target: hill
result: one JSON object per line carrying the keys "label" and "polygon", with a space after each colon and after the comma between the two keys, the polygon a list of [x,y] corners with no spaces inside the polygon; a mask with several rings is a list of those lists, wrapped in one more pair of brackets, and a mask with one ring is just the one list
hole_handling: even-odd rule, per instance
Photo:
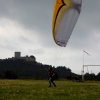
{"label": "hill", "polygon": [[[70,68],[68,68],[65,66],[59,66],[56,68],[50,65],[46,65],[39,63],[35,61],[28,61],[24,59],[3,59],[5,60],[0,60],[0,76],[1,78],[14,79],[47,79],[48,77],[47,70],[46,72],[45,68],[52,67],[53,67],[53,71],[54,70],[57,72],[59,79],[67,79],[71,80],[69,79],[79,80],[81,79],[81,75],[78,75],[72,72]],[[100,73],[98,73],[98,74],[96,77],[94,73],[93,75],[87,74],[86,73],[85,78],[89,80],[91,79],[94,80],[100,80],[100,75],[99,75]]]}
{"label": "hill", "polygon": [[[16,60],[9,59],[11,60],[6,59],[5,60],[1,60],[0,63],[0,73],[1,77],[6,78],[13,78],[11,77],[16,78],[26,78],[41,79],[46,79],[47,77],[47,70],[46,72],[45,68],[52,67],[51,65],[44,65],[35,61],[27,61],[23,59],[14,59]],[[58,73],[59,77],[59,78],[63,78],[67,77],[67,76],[72,74],[70,69],[65,67],[60,66],[56,68],[53,67],[53,71],[54,70]]]}

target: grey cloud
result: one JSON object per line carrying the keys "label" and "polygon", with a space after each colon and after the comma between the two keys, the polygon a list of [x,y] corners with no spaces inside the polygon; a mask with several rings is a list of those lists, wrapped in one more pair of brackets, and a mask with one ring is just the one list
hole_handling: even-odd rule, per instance
{"label": "grey cloud", "polygon": [[22,43],[31,44],[32,43],[33,45],[33,42],[29,39],[27,38],[29,37],[21,36],[17,39]]}
{"label": "grey cloud", "polygon": [[37,48],[39,49],[29,49],[29,53],[37,55],[44,54],[46,52],[41,48]]}
{"label": "grey cloud", "polygon": [[[43,45],[49,46],[48,45],[51,41],[50,38],[49,38],[52,33],[49,32],[52,30],[51,27],[52,13],[54,0],[9,0],[11,1],[5,0],[6,1],[2,0],[0,1],[3,3],[0,3],[1,11],[0,17],[4,18],[2,17],[4,17],[8,18],[12,20],[15,20],[20,23],[23,24],[23,27],[24,25],[25,29],[29,29],[33,30],[32,29],[38,30],[40,31],[39,35],[40,33],[41,40],[45,41]],[[31,33],[33,37],[33,35],[35,33]],[[39,42],[41,43],[41,46],[43,42]],[[47,43],[48,41],[49,43]],[[43,36],[43,39],[42,38]],[[25,38],[24,39],[25,41]],[[45,40],[44,39],[45,37]]]}
{"label": "grey cloud", "polygon": [[[18,21],[24,25],[25,25],[26,28],[37,28],[37,27],[41,29],[41,30],[43,29],[47,29],[47,25],[48,26],[50,22],[49,18],[50,19],[52,15],[52,12],[53,0],[48,1],[46,0],[40,0],[42,1],[38,0],[13,0],[7,1],[9,0],[3,1],[5,0],[1,0],[2,3],[1,3],[2,13],[0,14],[1,18],[2,16],[4,17],[8,17],[10,18]],[[50,9],[51,7],[51,11]]]}
{"label": "grey cloud", "polygon": [[19,44],[12,42],[14,41],[11,41],[7,39],[6,39],[0,43],[0,49],[3,50],[16,50],[17,49],[17,45]]}

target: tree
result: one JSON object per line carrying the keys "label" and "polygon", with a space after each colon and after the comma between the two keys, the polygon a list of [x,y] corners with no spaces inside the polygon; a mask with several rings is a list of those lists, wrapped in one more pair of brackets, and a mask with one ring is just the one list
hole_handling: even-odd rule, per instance
{"label": "tree", "polygon": [[7,71],[9,70],[5,71],[4,72],[4,78],[9,79],[17,79],[17,77],[13,71]]}

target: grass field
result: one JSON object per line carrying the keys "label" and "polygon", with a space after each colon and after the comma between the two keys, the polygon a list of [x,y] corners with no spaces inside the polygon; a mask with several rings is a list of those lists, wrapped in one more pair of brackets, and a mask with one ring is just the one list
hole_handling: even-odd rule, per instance
{"label": "grass field", "polygon": [[0,80],[0,100],[100,100],[100,82],[93,81],[91,82],[92,81],[86,82],[80,82],[64,81],[55,81],[55,82],[57,86],[58,87],[48,87],[49,85],[47,80]]}

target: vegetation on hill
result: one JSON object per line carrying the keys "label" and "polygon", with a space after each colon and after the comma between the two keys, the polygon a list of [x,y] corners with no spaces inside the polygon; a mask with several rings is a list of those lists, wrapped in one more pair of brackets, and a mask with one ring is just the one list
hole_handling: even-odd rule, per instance
{"label": "vegetation on hill", "polygon": [[[1,78],[12,79],[47,79],[48,77],[47,70],[46,72],[45,68],[52,67],[53,67],[53,71],[54,69],[57,73],[59,77],[58,79],[64,79],[73,80],[71,79],[79,80],[81,79],[81,75],[78,75],[72,72],[71,69],[64,66],[59,66],[56,68],[50,65],[46,65],[39,63],[35,61],[27,61],[23,59],[18,59],[14,60],[10,59],[11,60],[7,59],[4,59],[6,60],[1,60],[0,63],[0,76]],[[88,80],[100,80],[100,73],[98,73],[98,75],[86,73],[85,75],[85,79]]]}

